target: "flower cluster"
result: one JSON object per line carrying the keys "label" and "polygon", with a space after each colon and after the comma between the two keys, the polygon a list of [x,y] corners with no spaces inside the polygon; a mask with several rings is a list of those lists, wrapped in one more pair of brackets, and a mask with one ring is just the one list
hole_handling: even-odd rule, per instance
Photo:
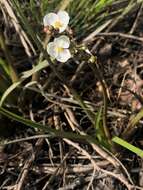
{"label": "flower cluster", "polygon": [[[51,41],[47,46],[47,51],[50,56],[60,62],[66,62],[70,57],[71,59],[71,54],[69,49],[68,49],[70,45],[70,39],[66,35],[62,35],[57,38],[54,39],[52,43]],[[44,16],[43,21],[44,27],[44,31],[47,31],[51,29],[57,30],[60,33],[64,32],[68,26],[69,20],[70,19],[68,13],[65,11],[60,11],[56,14],[54,13],[50,13]]]}

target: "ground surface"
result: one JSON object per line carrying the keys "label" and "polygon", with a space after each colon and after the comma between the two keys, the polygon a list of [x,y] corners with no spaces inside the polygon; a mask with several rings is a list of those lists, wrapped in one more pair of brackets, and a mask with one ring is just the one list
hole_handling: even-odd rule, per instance
{"label": "ground surface", "polygon": [[[143,189],[143,159],[129,151],[118,146],[115,147],[116,150],[114,156],[99,146],[82,141],[67,139],[54,138],[36,129],[31,128],[3,116],[1,116],[1,140],[2,144],[0,148],[0,189],[31,190],[42,190],[46,189],[53,190],[82,190],[86,189],[101,190]],[[111,29],[98,34],[87,41],[85,37],[79,40],[81,44],[82,40],[93,54],[97,57],[97,62],[101,76],[105,83],[107,94],[107,125],[112,136],[120,136],[127,140],[134,145],[143,149],[142,124],[141,120],[134,129],[125,131],[131,117],[141,109],[143,102],[143,74],[142,70],[143,66],[143,21],[142,4],[134,9]],[[94,136],[95,132],[89,119],[73,97],[71,91],[53,74],[52,69],[48,67],[38,73],[39,86],[45,87],[43,93],[35,86],[27,88],[20,87],[17,92],[17,96],[18,102],[16,106],[8,109],[26,118],[50,127],[66,131],[74,131],[74,133],[81,133],[85,132]],[[56,65],[59,71],[79,94],[88,104],[90,109],[96,112],[104,105],[102,88],[98,77],[91,68],[86,58],[83,62],[83,58],[86,54],[82,51],[66,63],[61,65]],[[7,46],[14,61],[14,66],[17,70],[20,73],[31,68],[31,64],[38,60],[36,55],[29,59],[25,52],[14,27],[10,25],[6,26],[4,18],[1,18],[2,25],[1,29],[8,40]],[[5,58],[4,52],[0,50],[1,57]],[[23,84],[23,86],[31,80],[28,78]],[[20,139],[17,143],[16,139]]]}

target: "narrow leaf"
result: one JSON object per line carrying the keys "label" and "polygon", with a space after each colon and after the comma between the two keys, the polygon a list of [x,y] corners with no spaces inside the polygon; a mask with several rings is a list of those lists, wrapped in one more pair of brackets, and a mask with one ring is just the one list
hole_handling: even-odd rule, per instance
{"label": "narrow leaf", "polygon": [[112,141],[118,144],[131,151],[139,156],[143,158],[143,150],[142,150],[139,148],[133,145],[122,139],[118,137],[114,137],[113,139],[112,137]]}
{"label": "narrow leaf", "polygon": [[4,101],[7,97],[16,87],[20,85],[21,82],[19,81],[20,82],[16,82],[11,85],[4,93],[0,101],[0,105],[1,107]]}

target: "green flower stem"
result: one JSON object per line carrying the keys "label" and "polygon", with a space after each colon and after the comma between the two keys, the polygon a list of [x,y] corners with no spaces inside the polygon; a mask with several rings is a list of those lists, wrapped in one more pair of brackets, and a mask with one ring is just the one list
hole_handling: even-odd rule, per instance
{"label": "green flower stem", "polygon": [[94,122],[95,114],[94,116],[90,110],[89,110],[84,102],[75,89],[72,88],[69,84],[64,78],[57,70],[57,69],[54,64],[54,63],[50,61],[52,60],[50,60],[48,55],[46,51],[45,54],[44,52],[45,57],[49,63],[49,64],[51,68],[55,74],[60,80],[60,81],[68,87],[74,97],[78,102],[79,104],[83,109],[92,123],[93,125],[94,123]]}
{"label": "green flower stem", "polygon": [[84,49],[86,53],[90,55],[89,61],[89,65],[94,72],[98,78],[98,80],[99,80],[102,87],[103,97],[103,105],[104,103],[103,110],[103,127],[104,133],[111,148],[113,152],[115,151],[114,148],[111,138],[111,135],[108,129],[107,124],[107,93],[105,83],[102,76],[101,75],[101,71],[100,73],[99,67],[97,63],[97,58],[93,55],[92,54],[85,46],[83,49],[83,51]]}
{"label": "green flower stem", "polygon": [[7,65],[10,75],[11,79],[13,83],[18,81],[18,77],[17,73],[12,64],[12,59],[10,55],[6,45],[5,42],[4,36],[2,32],[0,32],[0,46],[3,51],[5,55],[6,60],[8,65]]}
{"label": "green flower stem", "polygon": [[[95,58],[92,54],[92,60],[90,57],[90,63],[89,65],[93,71],[94,71],[98,78],[102,87],[103,95],[103,104],[104,102],[103,111],[103,125],[105,134],[107,138],[107,139],[111,139],[111,136],[107,127],[107,93],[105,85],[103,80],[100,74],[100,70],[98,68],[96,57]],[[96,68],[95,66],[96,64]]]}

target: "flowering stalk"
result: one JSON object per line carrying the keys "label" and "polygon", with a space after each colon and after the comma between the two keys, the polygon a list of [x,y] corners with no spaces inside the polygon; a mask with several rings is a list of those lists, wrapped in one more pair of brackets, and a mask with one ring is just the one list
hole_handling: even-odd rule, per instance
{"label": "flowering stalk", "polygon": [[[52,59],[55,59],[60,62],[64,62],[68,61],[69,58],[71,58],[71,54],[69,49],[70,41],[68,37],[64,35],[54,39],[52,43],[51,41],[47,46],[47,51],[49,55],[50,55]],[[104,104],[103,109],[103,129],[105,136],[107,139],[110,148],[114,146],[112,146],[111,137],[109,131],[107,127],[107,123],[106,119],[107,113],[107,94],[105,85],[97,65],[96,60],[96,59],[87,48],[83,46],[83,49],[88,56],[88,61],[89,65],[96,74],[101,84],[103,92],[103,100]],[[60,33],[64,31],[67,27],[69,20],[69,18],[68,13],[67,15],[65,11],[63,12],[58,12],[57,14],[53,13],[50,13],[45,16],[43,20],[44,24],[44,27],[47,27],[48,31],[56,30]],[[64,84],[68,86],[71,92],[82,108],[83,108],[93,125],[95,125],[95,115],[92,111],[88,110],[86,105],[79,95],[78,95],[77,91],[72,88],[73,87],[66,82],[59,72],[58,73],[55,67],[54,71],[56,74]],[[75,52],[77,52],[82,49],[78,48],[72,41]],[[59,15],[63,15],[63,17],[59,17]],[[65,23],[63,22],[66,21]]]}

